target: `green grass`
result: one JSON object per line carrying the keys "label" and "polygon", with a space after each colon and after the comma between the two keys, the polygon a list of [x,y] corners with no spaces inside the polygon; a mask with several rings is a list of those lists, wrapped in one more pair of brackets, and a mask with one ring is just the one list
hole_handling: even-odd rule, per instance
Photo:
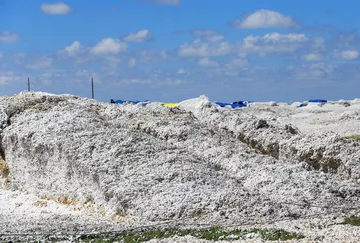
{"label": "green grass", "polygon": [[354,139],[360,141],[360,135],[351,135],[353,136],[349,136],[343,137],[346,139]]}
{"label": "green grass", "polygon": [[213,227],[208,229],[190,229],[180,230],[174,229],[156,230],[152,230],[141,232],[127,232],[111,236],[100,235],[96,236],[85,236],[81,237],[81,242],[91,242],[95,243],[106,242],[114,242],[114,241],[126,243],[144,242],[153,239],[161,239],[170,238],[176,235],[181,236],[191,235],[192,236],[200,239],[204,239],[212,241],[227,240],[229,241],[242,239],[246,235],[250,233],[258,233],[262,239],[266,240],[277,241],[284,241],[292,239],[301,239],[305,236],[281,230],[265,229],[259,229],[243,230],[239,229],[231,230],[227,230],[216,227]]}
{"label": "green grass", "polygon": [[304,236],[299,234],[288,232],[284,230],[259,230],[258,232],[261,236],[261,238],[265,240],[276,241],[281,240],[279,241],[284,241],[294,239],[301,239],[305,238]]}
{"label": "green grass", "polygon": [[358,216],[354,216],[353,214],[352,216],[345,218],[345,220],[341,223],[344,224],[349,224],[355,226],[360,226],[360,217]]}

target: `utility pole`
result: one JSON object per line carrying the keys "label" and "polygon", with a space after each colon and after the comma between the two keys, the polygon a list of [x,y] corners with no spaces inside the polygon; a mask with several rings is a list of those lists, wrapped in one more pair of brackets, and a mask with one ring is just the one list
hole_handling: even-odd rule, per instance
{"label": "utility pole", "polygon": [[28,91],[30,91],[30,80],[28,76]]}
{"label": "utility pole", "polygon": [[93,78],[91,78],[92,92],[92,99],[94,99],[94,87]]}

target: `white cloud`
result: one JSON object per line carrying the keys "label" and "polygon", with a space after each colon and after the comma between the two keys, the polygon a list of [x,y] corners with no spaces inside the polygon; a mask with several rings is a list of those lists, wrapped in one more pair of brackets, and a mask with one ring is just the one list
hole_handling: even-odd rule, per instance
{"label": "white cloud", "polygon": [[12,80],[12,78],[7,76],[4,76],[0,75],[0,85],[4,85],[9,83],[8,82]]}
{"label": "white cloud", "polygon": [[5,32],[0,33],[0,43],[4,43],[8,44],[15,43],[17,42],[19,38],[17,34],[11,33],[7,31],[3,31]]}
{"label": "white cloud", "polygon": [[65,50],[69,56],[73,56],[77,54],[79,52],[80,48],[80,46],[81,46],[79,41],[75,41],[69,46],[65,47]]}
{"label": "white cloud", "polygon": [[43,56],[36,60],[31,63],[26,64],[25,67],[29,69],[43,69],[51,67],[53,62],[53,59],[49,57]]}
{"label": "white cloud", "polygon": [[316,37],[312,38],[312,44],[311,48],[314,50],[318,50],[319,51],[324,50],[326,49],[325,40],[323,38],[319,37]]}
{"label": "white cloud", "polygon": [[118,40],[117,40],[110,38],[106,38],[102,40],[98,43],[98,44],[90,49],[90,52],[93,54],[100,55],[113,54],[117,54],[126,50],[128,48],[127,47],[126,43],[121,42]]}
{"label": "white cloud", "polygon": [[208,29],[196,29],[198,30],[194,30],[190,32],[194,35],[205,36],[211,35],[215,35],[218,33],[214,30]]}
{"label": "white cloud", "polygon": [[303,60],[310,61],[320,61],[324,59],[324,58],[321,54],[315,53],[311,53],[303,55]]}
{"label": "white cloud", "polygon": [[212,60],[210,60],[206,57],[198,61],[198,65],[204,67],[218,67],[219,65],[218,63]]}
{"label": "white cloud", "polygon": [[48,78],[52,77],[52,73],[48,72],[44,73],[39,76],[46,78]]}
{"label": "white cloud", "polygon": [[247,28],[251,29],[258,28],[284,28],[289,27],[296,26],[295,22],[294,21],[290,16],[284,15],[278,12],[273,11],[264,9],[261,9],[249,15],[245,18],[242,20],[234,20],[233,25],[237,28]]}
{"label": "white cloud", "polygon": [[208,42],[215,42],[222,41],[224,38],[225,37],[217,33],[217,31],[209,29],[199,29],[191,31],[191,34],[201,36]]}
{"label": "white cloud", "polygon": [[129,78],[124,78],[123,80],[122,78],[122,83],[129,84],[150,84],[151,82],[151,81],[147,79],[145,81],[145,79]]}
{"label": "white cloud", "polygon": [[186,73],[184,69],[182,69],[182,68],[178,70],[177,73],[178,74],[180,74],[181,75]]}
{"label": "white cloud", "polygon": [[311,73],[309,74],[315,77],[323,77],[328,76],[332,73],[333,73],[336,66],[331,64],[326,64],[322,62],[318,63],[316,63],[312,65],[309,66]]}
{"label": "white cloud", "polygon": [[248,56],[248,54],[242,50],[240,50],[237,54],[239,58],[246,59]]}
{"label": "white cloud", "polygon": [[206,36],[205,39],[206,41],[211,42],[218,42],[223,40],[224,38],[224,36],[220,35],[213,35],[209,36]]}
{"label": "white cloud", "polygon": [[131,42],[143,42],[151,39],[151,32],[148,30],[141,30],[136,33],[131,33],[125,37],[124,36],[124,41]]}
{"label": "white cloud", "polygon": [[347,50],[339,51],[335,50],[335,56],[342,59],[349,60],[353,60],[358,58],[359,56],[359,52],[356,50]]}
{"label": "white cloud", "polygon": [[131,57],[133,58],[130,58],[128,62],[128,66],[132,68],[136,65],[136,61],[137,62],[135,58]]}
{"label": "white cloud", "polygon": [[184,44],[179,47],[178,54],[181,56],[198,56],[202,57],[219,56],[223,56],[227,55],[231,53],[232,49],[231,45],[227,42],[208,43],[202,42],[199,38],[192,43],[191,44],[187,43]]}
{"label": "white cloud", "polygon": [[233,59],[227,64],[226,65],[227,68],[234,69],[240,68],[244,67],[248,65],[248,60],[243,58],[235,58]]}
{"label": "white cloud", "polygon": [[274,32],[276,33],[272,33],[261,36],[249,36],[244,38],[243,41],[241,48],[240,46],[241,51],[255,52],[263,56],[267,53],[288,53],[293,52],[300,48],[310,39],[303,34],[297,34],[293,33],[287,34],[281,34]]}
{"label": "white cloud", "polygon": [[71,8],[69,6],[62,2],[58,2],[53,4],[45,3],[40,5],[40,8],[43,12],[47,14],[58,15],[65,15],[70,13],[71,12]]}
{"label": "white cloud", "polygon": [[22,79],[25,83],[25,77],[22,77],[17,75],[13,72],[0,72],[0,85],[5,85],[10,83],[11,82],[22,81]]}
{"label": "white cloud", "polygon": [[178,5],[180,2],[180,0],[152,0],[153,3],[158,4],[165,4],[174,5]]}

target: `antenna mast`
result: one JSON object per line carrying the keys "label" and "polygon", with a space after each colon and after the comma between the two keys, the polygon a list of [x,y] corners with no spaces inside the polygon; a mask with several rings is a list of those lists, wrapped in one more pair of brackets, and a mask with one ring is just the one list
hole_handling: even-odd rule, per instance
{"label": "antenna mast", "polygon": [[94,99],[94,87],[93,78],[91,78],[92,92],[92,99]]}

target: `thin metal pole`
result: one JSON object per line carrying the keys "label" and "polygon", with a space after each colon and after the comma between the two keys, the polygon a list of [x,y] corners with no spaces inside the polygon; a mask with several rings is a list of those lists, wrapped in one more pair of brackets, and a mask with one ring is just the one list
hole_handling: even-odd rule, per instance
{"label": "thin metal pole", "polygon": [[30,91],[30,80],[28,76],[28,91]]}
{"label": "thin metal pole", "polygon": [[93,78],[91,79],[92,89],[92,99],[94,99],[94,87]]}

